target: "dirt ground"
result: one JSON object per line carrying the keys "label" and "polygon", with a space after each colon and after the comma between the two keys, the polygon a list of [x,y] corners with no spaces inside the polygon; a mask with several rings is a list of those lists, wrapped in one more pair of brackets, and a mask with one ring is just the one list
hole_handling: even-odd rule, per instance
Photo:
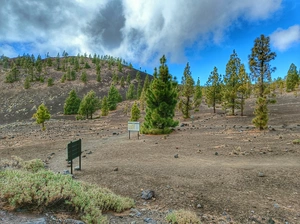
{"label": "dirt ground", "polygon": [[[45,161],[48,167],[55,172],[61,172],[68,169],[66,159],[66,146],[68,142],[81,138],[83,147],[82,170],[73,172],[78,181],[85,181],[109,188],[116,193],[124,196],[128,196],[135,199],[137,209],[164,212],[171,209],[186,209],[194,211],[198,214],[203,223],[267,223],[271,219],[277,223],[300,223],[300,145],[293,144],[293,140],[300,139],[300,100],[292,94],[285,94],[278,97],[277,104],[269,105],[270,116],[268,129],[264,131],[259,131],[252,126],[254,99],[247,100],[245,116],[225,116],[219,107],[217,114],[212,114],[212,109],[202,104],[199,112],[192,113],[193,119],[183,120],[178,112],[176,119],[180,119],[180,124],[172,134],[159,136],[143,135],[138,139],[136,133],[131,133],[131,139],[128,138],[127,125],[128,118],[121,109],[113,112],[107,117],[84,121],[75,121],[74,117],[56,116],[47,123],[47,130],[42,132],[39,126],[32,121],[7,124],[0,127],[0,152],[1,158],[9,158],[13,155],[19,156],[25,160],[40,158]],[[155,193],[155,198],[148,201],[140,198],[142,189],[152,189]],[[78,166],[78,160],[74,160],[74,165]]]}

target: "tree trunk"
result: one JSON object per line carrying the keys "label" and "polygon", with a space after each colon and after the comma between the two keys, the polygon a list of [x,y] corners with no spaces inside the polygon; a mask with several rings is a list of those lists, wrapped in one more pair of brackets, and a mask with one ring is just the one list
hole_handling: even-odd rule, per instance
{"label": "tree trunk", "polygon": [[244,99],[242,94],[241,99],[241,116],[243,116],[244,106]]}

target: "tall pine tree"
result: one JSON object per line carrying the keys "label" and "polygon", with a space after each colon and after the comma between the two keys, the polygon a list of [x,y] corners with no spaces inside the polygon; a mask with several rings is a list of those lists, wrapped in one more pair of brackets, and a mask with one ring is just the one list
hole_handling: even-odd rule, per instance
{"label": "tall pine tree", "polygon": [[184,118],[190,118],[190,111],[192,108],[192,98],[194,94],[194,81],[191,75],[191,73],[189,63],[187,63],[186,68],[185,66],[184,73],[182,79],[182,89],[180,101],[181,109]]}
{"label": "tall pine tree", "polygon": [[224,82],[224,88],[222,92],[223,94],[223,100],[225,108],[230,108],[231,110],[231,115],[235,115],[235,109],[240,107],[240,102],[236,99],[238,98],[237,94],[240,83],[239,80],[239,74],[241,63],[239,58],[234,50],[232,54],[231,53],[230,58],[226,66],[226,73],[223,80]]}
{"label": "tall pine tree", "polygon": [[160,61],[159,73],[154,75],[154,78],[149,89],[146,94],[146,102],[147,106],[146,111],[145,121],[142,126],[141,132],[147,134],[161,134],[170,133],[171,131],[170,127],[174,127],[178,125],[178,121],[173,120],[175,109],[177,102],[177,93],[175,89],[172,77],[169,73],[168,68],[166,64],[166,59],[163,55]]}
{"label": "tall pine tree", "polygon": [[286,91],[288,92],[290,91],[294,91],[299,82],[299,78],[297,70],[297,68],[293,63],[291,64],[286,77]]}
{"label": "tall pine tree", "polygon": [[199,105],[200,106],[202,99],[202,89],[200,85],[200,81],[199,76],[197,82],[195,89],[194,97],[193,99],[194,107],[198,109]]}
{"label": "tall pine tree", "polygon": [[86,115],[87,120],[88,119],[90,115],[91,120],[93,114],[99,107],[99,101],[97,97],[96,98],[96,93],[92,90],[86,94],[83,98],[80,104],[80,106],[78,112],[81,115]]}
{"label": "tall pine tree", "polygon": [[65,101],[64,108],[64,114],[68,115],[73,114],[77,114],[78,112],[81,101],[81,100],[77,95],[75,90],[71,90],[68,97]]}
{"label": "tall pine tree", "polygon": [[214,67],[214,69],[211,73],[206,84],[206,101],[208,105],[208,106],[212,106],[213,108],[214,113],[216,113],[216,105],[221,102],[221,85],[222,81],[220,76],[216,67]]}
{"label": "tall pine tree", "polygon": [[244,114],[244,110],[245,100],[250,97],[251,89],[251,84],[250,79],[247,73],[246,73],[244,64],[241,64],[239,71],[239,86],[237,90],[237,95],[240,101],[240,105],[241,115],[242,117]]}
{"label": "tall pine tree", "polygon": [[270,93],[271,73],[275,71],[276,67],[271,67],[270,62],[275,59],[276,53],[271,51],[270,46],[270,38],[263,35],[259,36],[261,37],[255,39],[254,43],[254,47],[252,48],[251,55],[249,55],[249,65],[252,79],[256,81],[257,92],[258,98],[257,96],[256,107],[254,113],[256,117],[252,120],[253,124],[261,130],[267,127],[268,119],[268,111],[267,104],[275,101],[272,99],[267,99]]}

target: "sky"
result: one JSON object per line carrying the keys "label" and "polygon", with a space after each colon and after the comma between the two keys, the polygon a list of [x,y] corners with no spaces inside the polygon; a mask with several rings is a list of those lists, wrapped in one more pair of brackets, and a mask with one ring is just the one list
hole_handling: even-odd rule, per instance
{"label": "sky", "polygon": [[44,56],[49,52],[49,55],[54,57],[65,50],[69,55],[88,54],[110,55],[116,57],[120,57],[133,64],[134,67],[153,74],[154,67],[159,67],[159,59],[162,55],[166,56],[170,73],[180,81],[187,61],[190,65],[190,69],[195,80],[199,77],[202,85],[206,82],[208,77],[215,66],[220,74],[224,74],[230,56],[234,49],[249,73],[248,57],[254,44],[254,40],[262,34],[270,37],[271,50],[277,53],[277,58],[270,63],[278,69],[272,74],[272,78],[283,77],[287,74],[289,67],[293,62],[300,70],[300,0],[294,0],[134,0],[26,0],[0,0],[0,55],[11,57],[16,57],[25,53]]}

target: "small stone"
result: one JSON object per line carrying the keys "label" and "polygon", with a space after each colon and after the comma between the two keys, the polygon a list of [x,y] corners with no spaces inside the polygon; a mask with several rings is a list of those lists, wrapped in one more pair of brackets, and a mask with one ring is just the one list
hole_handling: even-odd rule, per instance
{"label": "small stone", "polygon": [[78,171],[81,170],[79,166],[76,166],[74,169]]}
{"label": "small stone", "polygon": [[274,208],[280,208],[280,207],[276,202],[274,205]]}
{"label": "small stone", "polygon": [[92,154],[92,151],[90,151],[85,154]]}
{"label": "small stone", "polygon": [[197,204],[196,208],[197,207],[198,208],[202,208],[202,205],[201,204]]}
{"label": "small stone", "polygon": [[158,223],[154,220],[150,218],[144,218],[144,222],[152,224],[155,224]]}
{"label": "small stone", "polygon": [[147,200],[149,200],[155,196],[155,194],[153,190],[146,190],[142,191],[142,193],[141,198]]}
{"label": "small stone", "polygon": [[275,224],[275,222],[271,217],[268,221],[268,224]]}
{"label": "small stone", "polygon": [[265,176],[263,172],[259,172],[258,175],[260,177],[264,177]]}
{"label": "small stone", "polygon": [[174,158],[179,158],[179,156],[180,155],[176,154],[175,153]]}
{"label": "small stone", "polygon": [[118,167],[114,168],[113,172],[114,171],[118,171]]}
{"label": "small stone", "polygon": [[64,169],[63,174],[66,175],[70,174],[70,171],[69,170],[65,170]]}

